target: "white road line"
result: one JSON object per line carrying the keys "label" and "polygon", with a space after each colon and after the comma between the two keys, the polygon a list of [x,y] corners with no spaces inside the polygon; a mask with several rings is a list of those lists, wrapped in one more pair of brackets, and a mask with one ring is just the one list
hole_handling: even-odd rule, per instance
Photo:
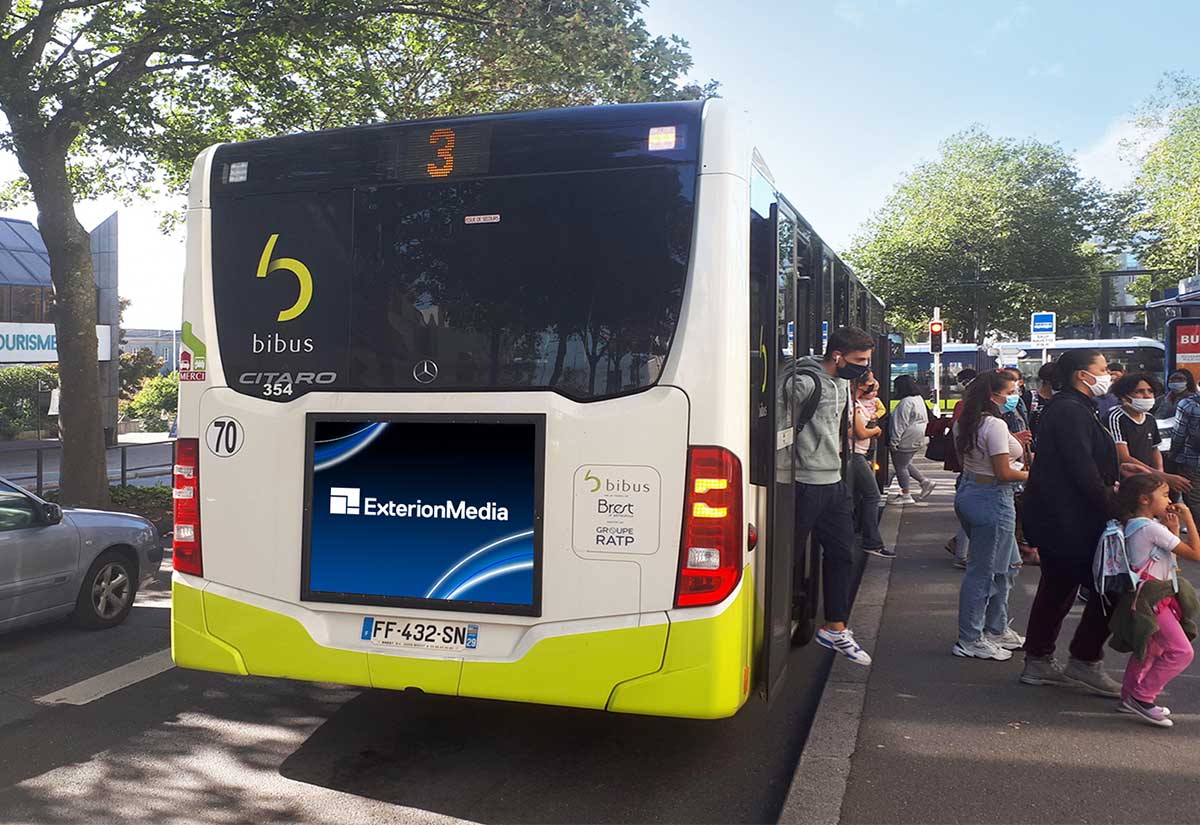
{"label": "white road line", "polygon": [[35,703],[47,705],[60,704],[83,705],[174,668],[170,649],[164,649],[135,661],[84,680],[56,692],[35,698]]}

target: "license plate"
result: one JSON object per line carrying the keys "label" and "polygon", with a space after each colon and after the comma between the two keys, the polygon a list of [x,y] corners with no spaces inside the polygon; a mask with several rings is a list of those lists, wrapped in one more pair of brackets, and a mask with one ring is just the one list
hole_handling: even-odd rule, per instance
{"label": "license plate", "polygon": [[475,624],[436,622],[422,622],[400,619],[365,617],[362,624],[361,639],[374,645],[397,648],[411,648],[448,651],[472,650],[477,648],[479,626]]}

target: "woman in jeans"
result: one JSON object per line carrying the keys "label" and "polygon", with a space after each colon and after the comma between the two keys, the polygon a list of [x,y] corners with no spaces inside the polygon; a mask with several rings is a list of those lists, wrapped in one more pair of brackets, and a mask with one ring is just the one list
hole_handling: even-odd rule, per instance
{"label": "woman in jeans", "polygon": [[878,415],[878,384],[871,373],[867,374],[852,386],[854,397],[853,448],[847,468],[847,472],[858,512],[858,525],[863,548],[867,552],[885,558],[895,558],[895,551],[884,546],[879,530],[879,511],[880,493],[875,474],[873,458],[874,443],[883,432],[876,422]]}
{"label": "woman in jeans", "polygon": [[[918,451],[924,448],[926,441],[925,433],[929,415],[921,392],[912,376],[905,374],[897,377],[894,382],[893,398],[899,402],[893,412],[889,441],[893,465],[901,492],[895,503],[910,504],[928,497],[936,486],[936,482],[927,479],[912,462]],[[911,483],[915,480],[920,486],[920,491],[915,497],[910,493]]]}
{"label": "woman in jeans", "polygon": [[962,410],[952,432],[963,471],[955,499],[956,513],[968,533],[970,552],[960,590],[958,639],[952,653],[962,657],[1007,661],[1025,640],[1008,627],[1008,596],[1020,565],[1015,534],[1014,484],[1025,481],[1028,475],[1023,466],[1024,448],[1011,434],[1002,416],[1015,408],[1019,398],[1016,382],[1005,372],[982,373],[969,387],[960,405]]}
{"label": "woman in jeans", "polygon": [[[1112,381],[1104,356],[1096,350],[1084,349],[1066,351],[1057,361],[1053,382],[1055,393],[1041,414],[1037,438],[1037,452],[1025,493],[1022,520],[1026,536],[1040,550],[1041,576],[1029,617],[1024,669],[1020,679],[1023,684],[1080,686],[1098,695],[1120,698],[1120,685],[1103,671],[1103,645],[1110,632],[1101,600],[1092,594],[1092,565],[1098,540],[1104,529],[1118,472],[1115,444],[1098,419],[1097,399],[1108,394]],[[1053,656],[1058,635],[1081,587],[1089,596],[1072,641],[1068,666],[1060,668]]]}

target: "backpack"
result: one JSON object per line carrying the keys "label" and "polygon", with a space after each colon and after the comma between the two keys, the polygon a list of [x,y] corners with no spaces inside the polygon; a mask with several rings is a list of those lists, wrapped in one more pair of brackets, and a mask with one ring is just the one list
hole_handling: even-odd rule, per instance
{"label": "backpack", "polygon": [[822,395],[821,375],[817,369],[810,367],[796,367],[792,376],[792,382],[801,375],[809,377],[813,383],[813,390],[795,413],[795,432],[797,436],[813,418],[820,403]]}
{"label": "backpack", "polygon": [[1136,591],[1141,581],[1141,571],[1133,569],[1130,563],[1125,543],[1126,538],[1150,522],[1149,518],[1137,518],[1124,525],[1116,520],[1108,521],[1097,545],[1093,562],[1093,578],[1094,592],[1100,596],[1108,608],[1126,593]]}

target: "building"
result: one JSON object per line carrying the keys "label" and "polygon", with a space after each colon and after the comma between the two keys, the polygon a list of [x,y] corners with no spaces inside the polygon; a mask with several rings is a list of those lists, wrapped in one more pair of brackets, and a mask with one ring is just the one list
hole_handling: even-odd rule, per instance
{"label": "building", "polygon": [[[0,368],[17,364],[44,364],[57,362],[56,333],[53,323],[53,294],[48,253],[38,230],[28,221],[0,217]],[[119,317],[118,279],[118,219],[115,213],[91,231],[91,248],[97,294],[97,332],[102,412],[106,444],[116,444],[117,401],[119,388],[118,363]]]}
{"label": "building", "polygon": [[124,329],[119,347],[120,353],[135,353],[143,348],[150,349],[155,355],[163,360],[163,375],[177,370],[176,354],[180,334],[180,330],[164,329]]}

